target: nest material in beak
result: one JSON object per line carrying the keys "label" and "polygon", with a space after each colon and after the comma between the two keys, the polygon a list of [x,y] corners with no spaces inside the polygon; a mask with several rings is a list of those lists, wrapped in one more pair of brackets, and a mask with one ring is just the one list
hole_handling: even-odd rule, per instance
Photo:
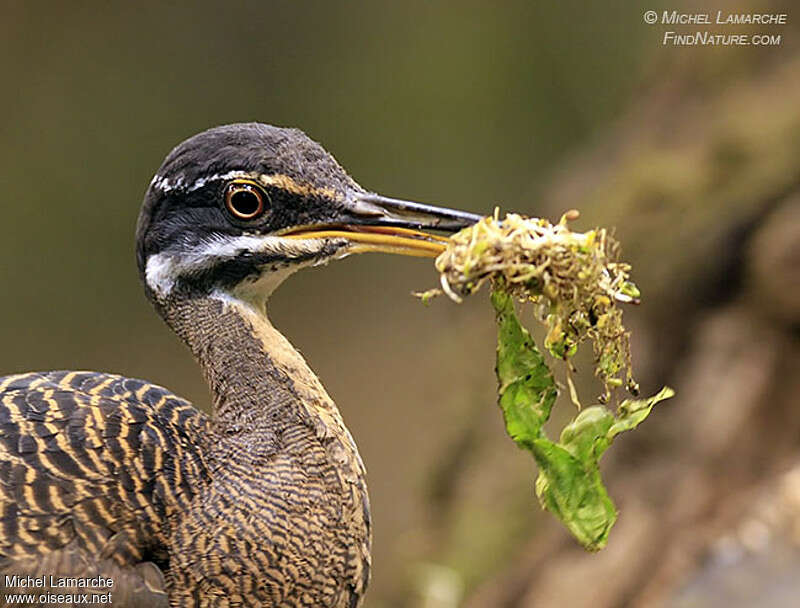
{"label": "nest material in beak", "polygon": [[529,218],[511,213],[500,219],[497,209],[495,214],[453,235],[446,249],[436,258],[435,265],[441,276],[441,288],[417,294],[424,299],[443,293],[459,303],[464,296],[475,292],[490,279],[495,290],[500,289],[523,301],[534,302],[537,320],[545,324],[548,331],[545,345],[553,356],[567,360],[575,354],[579,343],[588,338],[593,342],[596,374],[604,382],[607,400],[610,389],[622,385],[624,377],[629,390],[636,395],[638,388],[632,377],[629,334],[622,324],[622,312],[617,303],[638,303],[639,291],[629,278],[630,264],[618,261],[619,244],[604,228],[581,233],[571,231],[567,224],[579,214],[575,211],[567,212],[556,225],[545,219]]}

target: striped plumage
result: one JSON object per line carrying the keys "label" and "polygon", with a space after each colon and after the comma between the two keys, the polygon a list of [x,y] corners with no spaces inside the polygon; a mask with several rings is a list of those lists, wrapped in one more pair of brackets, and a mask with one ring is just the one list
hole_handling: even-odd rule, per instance
{"label": "striped plumage", "polygon": [[[200,598],[215,598],[211,606],[236,604],[236,590],[229,587],[221,598],[190,574],[194,565],[207,579],[223,579],[226,570],[243,571],[234,552],[242,548],[252,570],[268,581],[271,561],[278,561],[278,551],[289,558],[283,568],[294,568],[311,585],[326,558],[346,564],[348,541],[339,542],[339,557],[333,546],[314,552],[303,545],[320,541],[326,526],[334,526],[342,519],[332,503],[328,519],[313,521],[293,494],[326,496],[326,485],[339,483],[335,472],[312,464],[298,426],[286,440],[310,462],[302,471],[271,458],[268,477],[262,467],[236,465],[237,458],[218,453],[211,444],[217,440],[210,418],[167,390],[144,381],[93,372],[53,372],[12,375],[0,380],[0,497],[2,528],[0,569],[13,574],[31,571],[94,575],[93,564],[84,555],[98,556],[99,570],[116,579],[115,603],[127,606],[168,606],[161,569],[170,565],[173,586],[190,591],[187,605],[204,605]],[[274,547],[237,546],[240,531],[219,516],[225,512],[234,523],[244,523],[246,514],[275,512],[281,516],[248,521],[257,534],[252,542],[268,538]],[[355,562],[350,573],[342,567],[341,578],[352,578],[347,601],[321,605],[354,605],[357,591],[363,591],[368,572]],[[263,606],[281,605],[283,583],[249,591]],[[170,557],[185,557],[188,563],[182,579]],[[327,593],[332,597],[343,591],[331,588]],[[48,555],[50,560],[40,567],[36,563]],[[269,492],[257,492],[263,484]],[[216,463],[224,465],[213,474]]]}
{"label": "striped plumage", "polygon": [[210,416],[165,389],[143,381],[95,372],[28,373],[0,378],[0,576],[55,575],[113,577],[113,604],[145,608],[235,606],[351,608],[360,607],[369,578],[371,531],[364,467],[337,408],[299,354],[271,325],[266,314],[269,293],[292,271],[353,253],[371,250],[433,256],[441,247],[435,237],[408,229],[428,226],[451,231],[478,218],[472,215],[379,197],[363,191],[322,148],[299,132],[250,123],[212,129],[180,144],[166,159],[147,191],[137,230],[137,258],[146,293],[166,322],[188,346],[203,370],[212,395]]}
{"label": "striped plumage", "polygon": [[164,523],[187,505],[208,474],[200,447],[209,423],[208,417],[166,390],[143,381],[92,372],[51,372],[21,374],[0,379],[0,496],[2,531],[0,538],[0,567],[4,573],[91,573],[92,563],[85,557],[97,555],[100,569],[118,579],[122,568],[133,565],[134,571],[118,582],[118,600],[126,605],[167,605],[161,573],[155,568],[135,566],[144,562],[163,563],[167,560]]}

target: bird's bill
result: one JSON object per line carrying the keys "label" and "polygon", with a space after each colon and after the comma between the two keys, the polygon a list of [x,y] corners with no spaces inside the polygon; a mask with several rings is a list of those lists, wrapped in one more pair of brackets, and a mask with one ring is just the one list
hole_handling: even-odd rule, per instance
{"label": "bird's bill", "polygon": [[425,229],[453,233],[479,221],[481,216],[466,212],[372,194],[358,194],[346,204],[341,223],[318,224],[294,228],[281,236],[299,239],[332,238],[344,238],[351,242],[350,251],[354,253],[369,252],[381,252],[420,257],[435,257],[444,251],[449,238],[423,231]]}
{"label": "bird's bill", "polygon": [[336,225],[329,228],[324,228],[305,230],[282,235],[289,238],[301,239],[330,238],[345,238],[353,244],[348,250],[353,253],[374,252],[394,253],[403,255],[419,257],[436,257],[445,250],[448,238],[416,230],[397,227],[382,227],[347,225]]}

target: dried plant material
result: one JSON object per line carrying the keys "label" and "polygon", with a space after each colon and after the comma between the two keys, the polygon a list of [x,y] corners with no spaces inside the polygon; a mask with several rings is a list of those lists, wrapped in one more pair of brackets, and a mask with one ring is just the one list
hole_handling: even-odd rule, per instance
{"label": "dried plant material", "polygon": [[576,353],[579,344],[589,338],[593,344],[595,359],[595,374],[604,382],[605,391],[601,400],[607,401],[611,390],[625,383],[632,395],[638,394],[638,387],[632,376],[629,336],[623,325],[619,303],[638,303],[639,291],[629,277],[630,266],[618,260],[619,244],[604,228],[581,233],[571,231],[567,223],[578,216],[577,211],[567,212],[556,225],[545,219],[527,218],[517,214],[509,214],[500,220],[497,209],[494,214],[452,236],[446,250],[436,258],[435,265],[440,274],[441,290],[430,290],[419,295],[424,301],[442,292],[458,303],[465,296],[473,293],[491,279],[494,289],[511,294],[521,301],[533,301],[536,318],[547,326],[546,348],[555,357],[566,361]]}

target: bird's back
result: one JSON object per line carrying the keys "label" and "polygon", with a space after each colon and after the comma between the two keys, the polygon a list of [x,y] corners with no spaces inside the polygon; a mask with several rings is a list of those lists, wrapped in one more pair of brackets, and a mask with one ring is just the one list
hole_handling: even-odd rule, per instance
{"label": "bird's back", "polygon": [[[143,381],[95,372],[51,372],[22,374],[0,378],[0,573],[6,586],[4,593],[14,593],[15,576],[45,576],[45,584],[51,583],[50,575],[90,577],[98,575],[112,578],[114,603],[130,606],[167,606],[163,569],[169,560],[166,548],[170,522],[192,500],[194,492],[203,487],[208,476],[201,447],[209,419],[186,401],[162,388]],[[42,593],[42,589],[28,586],[17,591]],[[0,606],[10,600],[0,596]],[[110,591],[99,586],[98,594]]]}

